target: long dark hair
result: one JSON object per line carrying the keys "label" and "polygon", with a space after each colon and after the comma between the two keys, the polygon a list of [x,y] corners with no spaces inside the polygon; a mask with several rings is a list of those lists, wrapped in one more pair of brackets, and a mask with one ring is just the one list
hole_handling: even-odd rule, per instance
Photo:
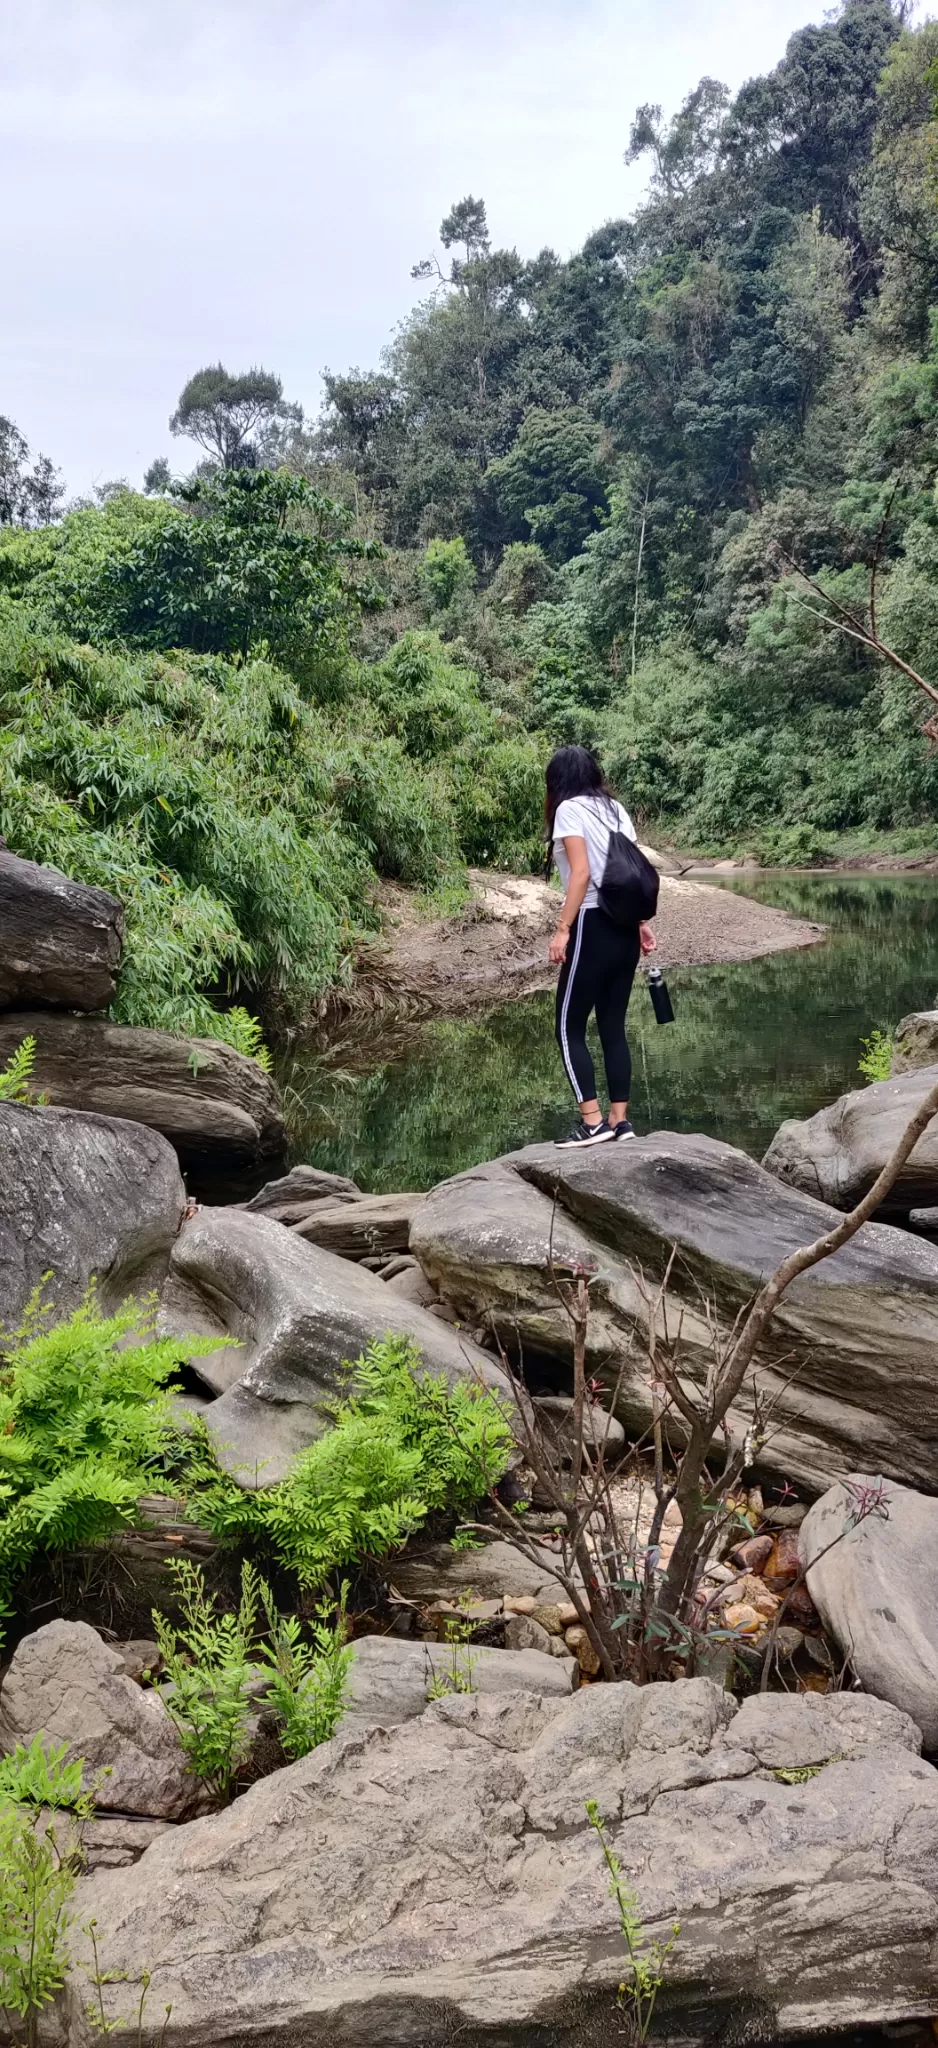
{"label": "long dark hair", "polygon": [[598,757],[591,749],[575,744],[558,748],[549,760],[546,770],[545,816],[547,847],[547,873],[551,867],[554,822],[557,810],[563,801],[585,795],[605,799],[610,805],[615,801],[613,792],[607,784]]}

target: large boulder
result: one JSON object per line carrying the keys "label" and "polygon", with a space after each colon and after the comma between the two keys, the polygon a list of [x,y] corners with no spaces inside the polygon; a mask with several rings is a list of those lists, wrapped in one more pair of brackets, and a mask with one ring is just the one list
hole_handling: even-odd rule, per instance
{"label": "large boulder", "polygon": [[167,1270],[170,1249],[182,1219],[186,1197],[175,1153],[162,1136],[138,1124],[63,1109],[23,1107],[0,1101],[0,1328],[15,1329],[35,1288],[50,1274],[46,1295],[64,1316],[77,1307],[94,1277],[103,1309],[110,1313],[130,1295],[142,1295],[158,1285]]}
{"label": "large boulder", "polygon": [[[507,1347],[571,1360],[571,1327],[550,1273],[551,1246],[556,1272],[582,1262],[593,1270],[588,1349],[590,1370],[616,1388],[618,1416],[635,1431],[647,1428],[652,1409],[645,1351],[649,1294],[655,1294],[673,1254],[668,1291],[668,1327],[680,1336],[680,1362],[689,1379],[700,1378],[713,1360],[708,1300],[724,1333],[788,1251],[814,1240],[838,1221],[838,1212],[777,1180],[741,1152],[709,1138],[665,1133],[584,1152],[537,1146],[459,1176],[431,1191],[414,1220],[411,1245],[421,1264],[457,1312],[478,1324],[491,1319]],[[938,1324],[938,1252],[932,1245],[882,1224],[870,1224],[838,1254],[799,1278],[785,1293],[759,1352],[759,1382],[772,1418],[759,1463],[819,1490],[861,1462],[938,1491],[938,1416],[933,1397]],[[744,1390],[735,1418],[743,1428],[751,1418]]]}
{"label": "large boulder", "polygon": [[[938,1501],[890,1481],[885,1488],[885,1515],[871,1513],[851,1528],[859,1495],[838,1483],[813,1505],[798,1534],[801,1563],[808,1567],[807,1587],[829,1633],[836,1639],[867,1691],[907,1712],[921,1728],[927,1750],[938,1751]],[[879,1483],[869,1476],[851,1475],[852,1489],[875,1488]]]}
{"label": "large boulder", "polygon": [[895,1077],[915,1069],[933,1066],[938,1062],[938,1010],[911,1013],[900,1020],[895,1032],[891,1064],[891,1075]]}
{"label": "large boulder", "polygon": [[521,1691],[558,1698],[571,1694],[577,1667],[573,1657],[558,1658],[537,1650],[506,1651],[502,1649],[403,1640],[372,1635],[355,1641],[349,1675],[347,1701],[340,1726],[342,1734],[363,1733],[368,1727],[395,1727],[426,1713],[433,1683],[450,1684],[454,1676],[471,1685],[473,1694],[504,1695]]}
{"label": "large boulder", "polygon": [[70,880],[56,869],[18,858],[0,843],[0,1006],[37,1004],[92,1011],[106,1009],[114,995],[123,942],[124,916],[122,904],[108,892]]}
{"label": "large boulder", "polygon": [[246,1488],[272,1484],[284,1476],[297,1455],[331,1424],[330,1408],[342,1384],[344,1365],[390,1331],[414,1339],[429,1370],[453,1380],[471,1373],[509,1395],[507,1377],[493,1357],[428,1312],[394,1295],[372,1273],[310,1243],[268,1218],[239,1210],[206,1208],[186,1223],[176,1242],[161,1299],[161,1326],[181,1336],[191,1332],[233,1339],[238,1348],[225,1348],[194,1361],[199,1375],[219,1396],[204,1413],[220,1461]]}
{"label": "large boulder", "polygon": [[220,1041],[180,1037],[164,1031],[120,1025],[104,1020],[37,1012],[0,1017],[0,1066],[27,1032],[37,1039],[33,1082],[56,1105],[131,1120],[161,1132],[173,1146],[183,1166],[213,1169],[231,1167],[256,1169],[283,1157],[286,1136],[278,1088],[257,1062]]}
{"label": "large boulder", "polygon": [[[804,1121],[790,1120],[781,1124],[764,1157],[763,1166],[780,1180],[845,1212],[855,1206],[869,1191],[926,1094],[938,1081],[938,1066],[925,1066],[849,1093]],[[883,1216],[906,1219],[912,1207],[938,1203],[938,1117],[918,1141],[880,1212]]]}
{"label": "large boulder", "polygon": [[[770,1697],[740,1709],[707,1679],[666,1686],[595,1685],[566,1698],[470,1695],[439,1701],[406,1725],[332,1742],[252,1789],[231,1808],[157,1840],[134,1867],[82,1880],[75,1903],[78,1928],[94,1917],[110,2018],[131,2025],[141,1964],[147,1962],[153,2013],[172,2005],[172,2041],[180,2048],[274,2048],[286,2039],[305,2048],[440,2048],[444,2045],[591,2048],[620,2037],[616,1998],[626,1959],[600,1846],[586,1819],[585,1800],[596,1798],[649,1934],[668,1941],[679,1923],[656,2016],[656,2039],[697,2042],[740,2000],[762,1999],[780,2038],[930,2015],[938,2003],[938,1774],[916,1754],[917,1734],[903,1715],[866,1698]],[[87,2041],[89,1942],[77,1933],[70,2001],[74,2044]],[[805,1780],[790,1784],[776,1774],[794,1768]]]}
{"label": "large boulder", "polygon": [[0,1748],[6,1753],[42,1732],[50,1744],[67,1744],[69,1757],[84,1759],[86,1788],[94,1781],[95,1806],[103,1812],[116,1811],[171,1820],[188,1816],[197,1806],[200,1788],[188,1767],[176,1728],[156,1691],[145,1690],[126,1674],[123,1656],[85,1623],[56,1620],[20,1641],[0,1688]]}

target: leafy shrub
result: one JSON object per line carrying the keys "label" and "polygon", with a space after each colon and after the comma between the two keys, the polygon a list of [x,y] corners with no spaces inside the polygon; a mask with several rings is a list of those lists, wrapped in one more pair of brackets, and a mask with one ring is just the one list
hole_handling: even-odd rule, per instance
{"label": "leafy shrub", "polygon": [[306,687],[331,694],[357,607],[356,592],[342,572],[345,561],[377,551],[352,535],[349,510],[317,493],[305,479],[280,471],[244,469],[220,472],[174,487],[174,502],[119,491],[102,508],[73,510],[55,529],[9,538],[0,549],[0,582],[27,599],[39,618],[95,644],[241,656],[263,651],[286,663]]}
{"label": "leafy shrub", "polygon": [[894,1046],[894,1035],[874,1027],[867,1038],[861,1039],[862,1054],[858,1064],[858,1070],[870,1083],[890,1078]]}
{"label": "leafy shrub", "polygon": [[260,1593],[258,1575],[248,1560],[242,1566],[241,1598],[237,1611],[223,1611],[217,1599],[207,1593],[201,1568],[186,1559],[169,1560],[175,1580],[183,1625],[177,1630],[155,1609],[153,1619],[157,1639],[171,1686],[162,1695],[192,1770],[221,1804],[229,1801],[237,1771],[246,1759],[250,1744],[251,1690],[251,1647],[255,1633]]}
{"label": "leafy shrub", "polygon": [[[97,1314],[93,1290],[83,1305],[58,1325],[47,1327],[35,1300],[19,1333],[5,1340],[0,1366],[0,1613],[8,1613],[14,1584],[36,1553],[87,1544],[134,1520],[138,1497],[150,1489],[174,1436],[168,1389],[181,1354],[180,1340],[155,1337],[153,1315],[132,1304],[107,1319]],[[218,1340],[186,1338],[185,1353],[190,1357],[215,1347]]]}

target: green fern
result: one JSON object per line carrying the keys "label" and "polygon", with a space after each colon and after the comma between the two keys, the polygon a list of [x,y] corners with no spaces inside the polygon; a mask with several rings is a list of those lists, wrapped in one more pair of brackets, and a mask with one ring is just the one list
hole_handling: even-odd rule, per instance
{"label": "green fern", "polygon": [[70,1811],[80,1818],[89,1818],[94,1810],[93,1790],[83,1787],[84,1764],[81,1758],[67,1760],[68,1744],[46,1746],[46,1738],[39,1732],[29,1745],[17,1744],[12,1752],[0,1758],[0,1807],[8,1802],[42,1810]]}
{"label": "green fern", "polygon": [[351,1369],[347,1394],[333,1405],[334,1425],[301,1455],[290,1474],[276,1486],[249,1492],[219,1470],[205,1431],[197,1429],[187,1447],[183,1481],[199,1521],[230,1542],[253,1541],[270,1552],[308,1588],[319,1587],[332,1573],[369,1558],[382,1558],[397,1549],[433,1512],[467,1513],[491,1488],[505,1471],[513,1442],[509,1414],[499,1399],[471,1378],[450,1385],[423,1370],[420,1354],[408,1339],[391,1335],[373,1344]]}
{"label": "green fern", "polygon": [[34,1092],[30,1086],[30,1078],[34,1069],[36,1053],[36,1038],[32,1035],[27,1035],[16,1048],[5,1066],[0,1072],[0,1101],[10,1101],[24,1104],[45,1102],[47,1098]]}
{"label": "green fern", "polygon": [[153,1311],[130,1303],[112,1317],[99,1316],[93,1287],[80,1309],[52,1327],[36,1293],[19,1332],[5,1339],[0,1365],[0,1614],[8,1612],[15,1583],[37,1553],[86,1545],[135,1520],[137,1499],[151,1488],[177,1438],[169,1392],[181,1357],[195,1356],[218,1346],[215,1338],[157,1338]]}
{"label": "green fern", "polygon": [[236,1006],[218,1017],[217,1035],[223,1037],[238,1051],[255,1060],[265,1073],[272,1073],[272,1057],[264,1041],[262,1028],[257,1018],[253,1016],[242,1006]]}

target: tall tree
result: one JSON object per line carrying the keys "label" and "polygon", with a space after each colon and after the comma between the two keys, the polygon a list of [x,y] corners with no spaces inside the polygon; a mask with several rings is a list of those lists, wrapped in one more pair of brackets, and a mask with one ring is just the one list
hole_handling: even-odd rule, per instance
{"label": "tall tree", "polygon": [[224,470],[257,466],[254,436],[275,422],[302,421],[302,408],[284,401],[281,379],[258,366],[233,377],[220,363],[200,369],[186,382],[169,423],[172,434],[196,441]]}
{"label": "tall tree", "polygon": [[27,442],[10,418],[0,415],[0,525],[31,527],[48,525],[56,518],[64,496],[64,487],[60,474],[46,455],[39,455],[30,468],[30,450]]}

